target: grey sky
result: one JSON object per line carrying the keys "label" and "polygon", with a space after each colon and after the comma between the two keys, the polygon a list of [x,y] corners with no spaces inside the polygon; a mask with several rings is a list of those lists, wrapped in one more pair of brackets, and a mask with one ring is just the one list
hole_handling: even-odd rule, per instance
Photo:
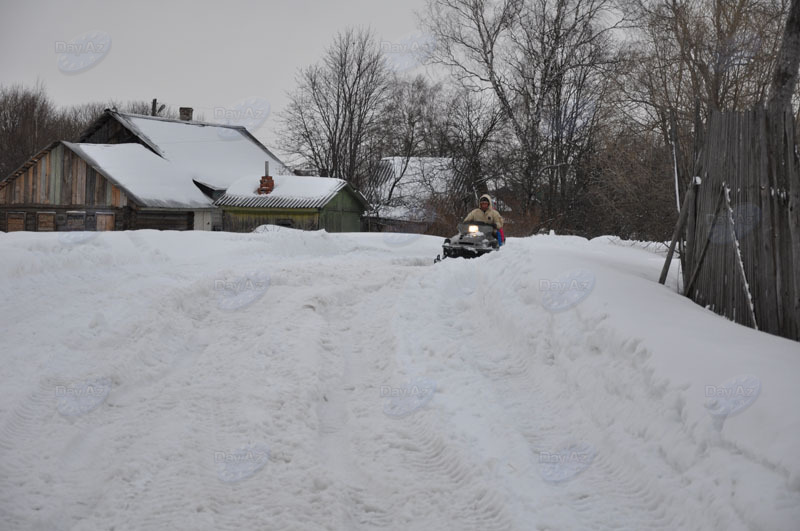
{"label": "grey sky", "polygon": [[[121,101],[158,99],[175,107],[189,105],[211,122],[216,109],[231,109],[244,100],[268,102],[270,111],[265,123],[252,132],[271,147],[275,147],[275,116],[286,104],[286,91],[294,88],[294,77],[298,68],[317,62],[337,31],[349,26],[370,26],[380,41],[401,42],[418,32],[414,12],[424,9],[425,0],[340,0],[194,1],[154,0],[132,1],[102,0],[57,1],[47,0],[20,1],[0,0],[0,84],[33,84],[38,78],[45,83],[49,95],[59,106],[112,99]],[[64,74],[58,57],[66,44],[91,30],[107,34],[111,44],[103,58],[79,73]]]}

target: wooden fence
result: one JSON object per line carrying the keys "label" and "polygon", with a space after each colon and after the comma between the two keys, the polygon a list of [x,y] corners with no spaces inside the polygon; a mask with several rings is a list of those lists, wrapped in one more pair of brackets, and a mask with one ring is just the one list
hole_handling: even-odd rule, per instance
{"label": "wooden fence", "polygon": [[747,112],[714,113],[708,123],[704,146],[697,159],[697,175],[702,179],[687,201],[683,280],[685,294],[696,302],[739,323],[800,341],[800,179],[795,138],[795,123],[790,110],[758,109]]}

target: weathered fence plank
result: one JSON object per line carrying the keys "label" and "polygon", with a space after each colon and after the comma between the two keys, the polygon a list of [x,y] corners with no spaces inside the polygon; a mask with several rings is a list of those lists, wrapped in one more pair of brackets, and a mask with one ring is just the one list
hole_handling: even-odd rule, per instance
{"label": "weathered fence plank", "polygon": [[[695,301],[741,324],[758,326],[762,330],[800,341],[800,170],[796,162],[795,123],[790,109],[758,108],[747,112],[713,112],[705,132],[705,142],[697,163],[704,176],[691,208],[686,212],[686,266],[684,270],[684,293]],[[720,198],[725,198],[725,185],[730,190],[724,213],[720,215]]]}

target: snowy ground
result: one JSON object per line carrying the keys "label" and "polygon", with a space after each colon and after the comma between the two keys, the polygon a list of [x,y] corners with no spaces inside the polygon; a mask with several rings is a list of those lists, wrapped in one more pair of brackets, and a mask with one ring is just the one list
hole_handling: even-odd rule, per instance
{"label": "snowy ground", "polygon": [[609,240],[548,236],[509,240],[501,251],[472,261],[448,260],[432,266],[442,239],[399,235],[307,233],[275,228],[259,234],[132,232],[91,235],[0,233],[0,384],[0,529],[237,529],[346,530],[363,529],[496,530],[652,529],[795,530],[800,522],[800,345],[735,325],[675,294],[675,267],[667,288],[656,283],[664,256]]}

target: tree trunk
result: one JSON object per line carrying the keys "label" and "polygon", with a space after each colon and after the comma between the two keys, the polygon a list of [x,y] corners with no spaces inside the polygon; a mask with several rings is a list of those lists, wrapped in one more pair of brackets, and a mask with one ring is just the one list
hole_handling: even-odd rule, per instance
{"label": "tree trunk", "polygon": [[791,105],[791,100],[796,84],[800,59],[800,0],[792,0],[791,8],[788,15],[781,45],[773,77],[769,107],[774,108],[783,108]]}

